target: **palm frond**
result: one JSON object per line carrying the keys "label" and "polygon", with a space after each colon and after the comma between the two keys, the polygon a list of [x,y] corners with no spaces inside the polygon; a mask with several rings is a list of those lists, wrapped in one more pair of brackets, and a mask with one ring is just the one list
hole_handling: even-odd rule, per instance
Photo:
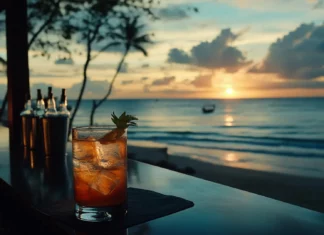
{"label": "palm frond", "polygon": [[138,120],[138,118],[132,115],[126,114],[126,112],[124,112],[118,117],[116,116],[114,112],[112,114],[112,121],[116,124],[117,128],[124,129],[130,126],[134,126],[138,125],[133,121]]}
{"label": "palm frond", "polygon": [[138,25],[136,26],[139,31],[143,30],[146,26],[145,24],[140,24],[142,25]]}
{"label": "palm frond", "polygon": [[137,44],[144,43],[153,43],[150,39],[150,35],[148,34],[144,34],[146,35],[142,35],[137,37],[132,41]]}
{"label": "palm frond", "polygon": [[138,15],[134,17],[132,23],[131,21],[131,25],[136,26],[138,25],[138,20],[140,16]]}
{"label": "palm frond", "polygon": [[132,44],[133,47],[140,51],[145,55],[143,56],[148,56],[148,54],[146,50],[141,46],[137,44]]}
{"label": "palm frond", "polygon": [[113,39],[115,39],[116,38],[121,40],[125,40],[125,37],[122,32],[122,34],[115,32],[113,32],[106,35],[109,36]]}
{"label": "palm frond", "polygon": [[104,51],[110,48],[110,47],[117,46],[121,45],[121,42],[112,42],[110,43],[109,43],[103,47],[102,47],[101,51]]}

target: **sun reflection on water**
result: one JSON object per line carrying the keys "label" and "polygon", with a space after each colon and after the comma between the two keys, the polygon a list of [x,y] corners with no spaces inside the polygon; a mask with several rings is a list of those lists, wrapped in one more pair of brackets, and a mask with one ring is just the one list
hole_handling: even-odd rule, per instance
{"label": "sun reflection on water", "polygon": [[238,159],[235,153],[227,153],[225,157],[225,160],[229,162],[237,162],[238,160]]}
{"label": "sun reflection on water", "polygon": [[225,126],[233,126],[234,119],[233,116],[229,115],[226,115],[225,118],[224,122],[225,120]]}

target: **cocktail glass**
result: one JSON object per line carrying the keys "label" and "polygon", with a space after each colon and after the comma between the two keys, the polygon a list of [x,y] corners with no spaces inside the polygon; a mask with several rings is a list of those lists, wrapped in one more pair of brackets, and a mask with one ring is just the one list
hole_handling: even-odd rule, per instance
{"label": "cocktail glass", "polygon": [[75,210],[75,214],[78,219],[92,222],[111,221],[113,218],[123,216],[127,211],[127,129],[116,131],[115,126],[111,126],[91,127],[81,127],[73,128],[73,164],[74,186]]}

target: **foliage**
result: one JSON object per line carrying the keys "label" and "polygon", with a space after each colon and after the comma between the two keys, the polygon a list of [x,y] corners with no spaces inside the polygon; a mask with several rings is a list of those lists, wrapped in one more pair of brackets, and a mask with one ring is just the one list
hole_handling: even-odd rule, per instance
{"label": "foliage", "polygon": [[[100,53],[110,49],[110,47],[120,45],[125,41],[124,35],[122,33],[125,20],[130,19],[129,16],[144,14],[149,16],[155,19],[154,15],[151,10],[156,1],[152,0],[114,0],[110,1],[102,0],[95,0],[91,1],[89,0],[79,8],[77,12],[73,14],[70,18],[65,20],[64,24],[66,29],[75,32],[74,35],[78,43],[86,45],[86,56],[83,71],[83,81],[77,101],[70,119],[69,128],[69,135],[70,135],[74,119],[79,108],[81,102],[88,78],[87,71],[91,61],[95,59]],[[93,50],[94,46],[101,48],[93,56]],[[98,107],[102,103],[100,99]]]}
{"label": "foliage", "polygon": [[116,128],[124,129],[128,128],[130,126],[135,126],[137,125],[134,121],[139,119],[134,116],[126,114],[126,112],[124,112],[119,116],[121,117],[117,117],[114,112],[113,112],[111,120],[113,121],[113,123],[118,127]]}
{"label": "foliage", "polygon": [[92,109],[90,116],[90,125],[93,125],[94,117],[95,112],[100,105],[110,96],[115,81],[121,69],[126,57],[131,49],[134,48],[134,49],[142,52],[144,56],[149,55],[145,49],[145,45],[151,43],[150,35],[142,33],[145,26],[144,24],[139,24],[139,16],[135,16],[132,18],[126,16],[122,17],[122,22],[119,26],[115,31],[111,32],[111,36],[115,41],[115,45],[120,45],[124,47],[124,53],[121,60],[118,65],[115,74],[110,83],[109,88],[106,94],[102,99],[97,102],[94,99]]}

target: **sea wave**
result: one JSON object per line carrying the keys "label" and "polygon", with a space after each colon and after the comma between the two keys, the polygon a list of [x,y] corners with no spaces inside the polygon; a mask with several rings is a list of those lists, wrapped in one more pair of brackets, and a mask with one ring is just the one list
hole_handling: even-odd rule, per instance
{"label": "sea wave", "polygon": [[163,142],[168,144],[182,146],[196,148],[200,148],[204,149],[208,148],[209,149],[220,150],[231,151],[249,153],[261,154],[274,155],[288,157],[319,158],[324,158],[323,153],[305,152],[286,150],[280,150],[275,148],[271,149],[256,149],[237,147],[228,147],[212,146],[200,144],[199,145],[191,142],[192,143],[187,143],[175,141],[168,141],[166,142],[162,140],[159,142]]}
{"label": "sea wave", "polygon": [[217,125],[212,127],[218,128],[235,129],[246,128],[253,129],[266,130],[279,129],[288,130],[300,128],[298,126],[290,125],[279,126],[271,125],[254,126],[250,125],[231,125],[233,126],[227,125]]}
{"label": "sea wave", "polygon": [[[225,134],[217,132],[203,132],[181,131],[130,131],[129,134],[135,137],[140,136],[145,136],[155,140],[159,139],[168,140],[183,140],[204,141],[211,142],[209,141],[226,142],[231,142],[244,143],[249,144],[249,143],[262,145],[273,146],[281,146],[279,145],[293,146],[309,148],[324,148],[324,139],[299,138],[276,137],[264,136],[257,136],[239,135],[235,135]],[[221,139],[214,137],[222,137]],[[197,137],[203,137],[201,138],[195,138]],[[227,137],[229,139],[223,139]]]}

